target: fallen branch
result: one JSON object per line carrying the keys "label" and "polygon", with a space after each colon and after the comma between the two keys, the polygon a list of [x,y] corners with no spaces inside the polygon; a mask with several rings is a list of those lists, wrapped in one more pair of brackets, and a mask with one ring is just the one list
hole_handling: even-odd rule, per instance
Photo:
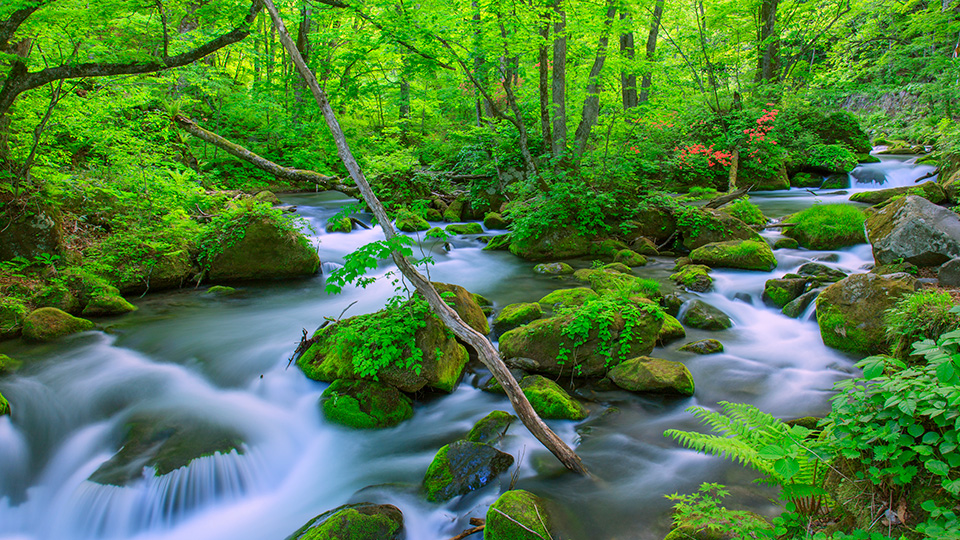
{"label": "fallen branch", "polygon": [[465,530],[456,536],[449,540],[462,540],[467,537],[484,530],[485,526],[486,525],[482,524],[475,527]]}
{"label": "fallen branch", "polygon": [[[485,336],[466,324],[439,294],[427,277],[421,274],[408,259],[395,250],[391,256],[403,275],[427,301],[432,311],[458,338],[477,351],[479,359],[491,372],[504,389],[518,416],[531,433],[570,470],[583,474],[588,474],[578,455],[551,430],[536,413],[491,342]],[[280,39],[314,97],[334,138],[340,158],[381,227],[385,237],[389,242],[396,234],[383,206],[372,190],[350,149],[334,112],[313,73],[307,66],[290,36],[272,0],[264,0]]]}
{"label": "fallen branch", "polygon": [[776,228],[784,228],[796,226],[796,224],[794,223],[771,223],[773,224],[769,224],[764,227],[765,229]]}
{"label": "fallen branch", "polygon": [[354,197],[358,197],[359,193],[356,187],[344,185],[338,178],[323,175],[313,171],[284,167],[266,159],[251,151],[199,126],[191,120],[181,115],[176,115],[171,118],[186,132],[227,152],[276,177],[291,181],[312,183],[322,187],[326,190],[339,191]]}
{"label": "fallen branch", "polygon": [[754,186],[752,185],[747,187],[741,188],[733,192],[718,196],[712,199],[705,204],[703,208],[717,209],[727,203],[745,196]]}

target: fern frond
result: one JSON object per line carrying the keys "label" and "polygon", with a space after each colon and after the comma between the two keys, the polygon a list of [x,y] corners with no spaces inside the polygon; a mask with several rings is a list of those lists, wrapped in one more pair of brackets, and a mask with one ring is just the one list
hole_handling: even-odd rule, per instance
{"label": "fern frond", "polygon": [[740,439],[710,434],[677,430],[666,430],[664,434],[671,437],[683,446],[699,452],[717,456],[754,469],[762,473],[770,475],[774,473],[772,466],[768,461],[759,458],[757,449],[750,446]]}

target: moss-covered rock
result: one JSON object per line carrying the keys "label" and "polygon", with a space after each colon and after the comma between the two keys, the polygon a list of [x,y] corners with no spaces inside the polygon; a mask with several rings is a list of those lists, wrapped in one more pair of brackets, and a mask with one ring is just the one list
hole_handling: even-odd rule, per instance
{"label": "moss-covered rock", "polygon": [[334,220],[332,219],[327,222],[325,226],[325,231],[328,233],[350,233],[353,229],[353,223],[349,216]]}
{"label": "moss-covered rock", "polygon": [[786,169],[783,165],[778,168],[765,168],[761,170],[754,170],[752,175],[749,170],[741,169],[741,175],[738,179],[738,185],[743,186],[751,186],[751,191],[765,191],[784,190],[790,188],[790,183]]}
{"label": "moss-covered rock", "polygon": [[623,249],[618,251],[614,257],[614,262],[622,263],[629,267],[642,266],[647,264],[647,259],[642,255],[630,249]]}
{"label": "moss-covered rock", "polygon": [[238,290],[232,287],[219,285],[215,285],[208,288],[205,292],[212,295],[219,296],[228,296],[236,294],[237,291]]}
{"label": "moss-covered rock", "polygon": [[82,310],[95,296],[115,296],[119,295],[119,289],[111,285],[105,279],[90,272],[79,268],[71,268],[66,270],[62,273],[63,281],[76,299],[78,303],[77,309]]}
{"label": "moss-covered rock", "polygon": [[382,505],[370,503],[356,503],[342,506],[324,513],[314,518],[290,536],[286,540],[398,540],[402,537],[403,525],[403,517],[401,511],[393,505]]}
{"label": "moss-covered rock", "polygon": [[536,302],[544,308],[553,310],[562,307],[570,307],[582,305],[587,299],[599,296],[594,290],[584,287],[554,290]]}
{"label": "moss-covered rock", "polygon": [[554,262],[552,263],[541,263],[534,266],[533,271],[539,274],[552,275],[568,275],[574,273],[574,269],[569,264],[561,262]]}
{"label": "moss-covered rock", "polygon": [[89,477],[90,481],[106,485],[124,486],[142,478],[144,467],[152,467],[157,476],[164,475],[187,465],[195,459],[217,453],[243,452],[243,440],[241,434],[235,430],[203,418],[166,414],[136,414],[122,425],[117,434],[119,451],[103,464]]}
{"label": "moss-covered rock", "polygon": [[859,153],[855,155],[859,164],[863,164],[878,163],[882,161],[879,158],[869,153]]}
{"label": "moss-covered rock", "polygon": [[584,269],[578,270],[572,275],[578,280],[589,283],[591,288],[598,293],[620,293],[637,294],[649,297],[657,296],[659,292],[659,284],[652,280],[641,278],[618,271],[612,268],[602,268],[598,269]]}
{"label": "moss-covered rock", "polygon": [[614,262],[602,266],[601,269],[609,270],[629,275],[633,275],[631,268],[627,265],[621,262]]}
{"label": "moss-covered rock", "polygon": [[455,235],[464,235],[483,234],[483,227],[478,223],[472,222],[470,223],[459,223],[447,225],[444,229],[449,233]]}
{"label": "moss-covered rock", "polygon": [[24,320],[27,315],[27,311],[22,301],[15,298],[2,298],[0,301],[0,340],[13,338],[19,336],[21,332]]}
{"label": "moss-covered rock", "polygon": [[823,250],[832,250],[865,242],[863,212],[857,207],[845,204],[819,204],[788,217],[783,222],[795,225],[784,229],[783,234],[795,239],[805,248]]}
{"label": "moss-covered rock", "polygon": [[838,281],[847,277],[847,273],[820,263],[814,262],[810,262],[802,265],[797,269],[797,275],[802,276],[810,281],[821,283],[832,283]]}
{"label": "moss-covered rock", "polygon": [[82,311],[82,315],[86,317],[95,316],[104,316],[124,314],[138,309],[119,295],[108,295],[104,294],[92,297]]}
{"label": "moss-covered rock", "polygon": [[430,225],[427,220],[416,214],[406,209],[401,209],[396,216],[396,228],[401,231],[406,232],[413,232],[422,231],[430,229]]}
{"label": "moss-covered rock", "polygon": [[691,302],[684,314],[682,320],[683,324],[696,328],[707,330],[720,330],[730,328],[733,324],[730,318],[720,310],[700,300],[696,299]]}
{"label": "moss-covered rock", "polygon": [[505,411],[493,411],[477,422],[465,437],[466,440],[471,442],[489,444],[496,442],[504,435],[511,424],[518,419],[517,417]]}
{"label": "moss-covered rock", "polygon": [[493,481],[498,475],[508,470],[514,461],[513,456],[500,451],[486,444],[467,441],[457,441],[440,449],[429,466],[424,479],[427,500],[434,502],[442,502],[478,489]]}
{"label": "moss-covered rock", "polygon": [[818,297],[816,303],[817,320],[824,344],[842,350],[860,354],[875,354],[883,351],[886,343],[885,337],[884,312],[890,308],[903,296],[917,290],[917,282],[915,278],[904,276],[891,278],[868,274],[854,274],[827,287]]}
{"label": "moss-covered rock", "polygon": [[317,273],[320,263],[318,254],[300,233],[281,226],[272,218],[257,217],[250,220],[243,228],[240,239],[230,245],[225,246],[222,252],[212,258],[207,275],[211,281],[272,279],[278,279],[310,276]]}
{"label": "moss-covered rock", "polygon": [[649,238],[645,237],[635,237],[629,244],[630,249],[641,255],[648,256],[654,256],[659,255],[659,251],[655,242]]}
{"label": "moss-covered rock", "polygon": [[679,272],[674,273],[670,276],[677,284],[682,286],[689,290],[699,292],[706,292],[712,287],[713,279],[709,276],[710,268],[704,265],[689,264],[682,267]]}
{"label": "moss-covered rock", "polygon": [[693,250],[707,244],[732,240],[754,240],[762,243],[762,239],[756,231],[739,219],[726,213],[711,209],[689,207],[685,207],[678,222],[678,229],[683,236],[683,247]]}
{"label": "moss-covered rock", "polygon": [[685,344],[678,350],[704,355],[719,353],[724,351],[724,347],[722,343],[715,339],[704,339]]}
{"label": "moss-covered rock", "polygon": [[935,204],[940,204],[947,200],[947,196],[943,188],[934,181],[930,181],[916,186],[907,186],[860,192],[850,196],[851,201],[875,205],[886,202],[896,197],[911,195],[922,197]]}
{"label": "moss-covered rock", "polygon": [[425,218],[431,222],[442,221],[443,217],[442,213],[439,209],[433,208],[427,208],[425,212]]}
{"label": "moss-covered rock", "polygon": [[493,304],[490,300],[483,296],[475,293],[473,293],[472,296],[474,300],[481,309],[484,316],[489,317],[493,312]]}
{"label": "moss-covered rock", "polygon": [[776,240],[774,244],[774,250],[785,249],[795,249],[799,248],[799,243],[796,239],[787,237],[783,237]]}
{"label": "moss-covered rock", "polygon": [[456,199],[442,212],[444,221],[451,222],[459,222],[463,220],[463,217],[465,201],[461,199]]}
{"label": "moss-covered rock", "polygon": [[503,251],[510,250],[510,246],[512,242],[511,236],[509,233],[490,237],[486,244],[482,249],[485,251]]}
{"label": "moss-covered rock", "polygon": [[320,405],[325,417],[332,422],[349,427],[363,429],[374,429],[394,426],[412,417],[413,411],[411,399],[395,388],[375,381],[348,379],[337,379],[323,393],[320,399]]}
{"label": "moss-covered rock", "polygon": [[658,345],[664,345],[669,343],[686,337],[686,333],[681,323],[674,317],[668,314],[665,314],[663,324],[657,338]]}
{"label": "moss-covered rock", "polygon": [[620,227],[620,235],[629,244],[633,244],[638,237],[645,237],[661,243],[669,238],[677,230],[677,218],[672,208],[661,207],[654,205],[642,205],[636,209],[637,215],[635,220],[623,222]]}
{"label": "moss-covered rock", "polygon": [[763,297],[765,300],[779,308],[783,308],[784,306],[804,293],[808,282],[808,280],[800,278],[792,279],[770,279],[765,282]]}
{"label": "moss-covered rock", "polygon": [[805,311],[810,304],[814,301],[821,291],[819,288],[805,293],[783,306],[781,313],[786,316],[792,318],[799,318]]}
{"label": "moss-covered rock", "polygon": [[79,301],[77,299],[67,286],[58,283],[47,286],[41,289],[33,299],[33,303],[38,307],[53,307],[69,313],[76,313],[80,311]]}
{"label": "moss-covered rock", "polygon": [[[476,295],[470,292],[460,285],[437,282],[432,282],[434,287],[437,291],[457,313],[460,318],[468,325],[482,334],[486,334],[490,332],[489,324],[486,316]],[[490,305],[489,300],[484,299],[488,305]]]}
{"label": "moss-covered rock", "polygon": [[521,380],[520,387],[536,412],[544,419],[581,420],[587,417],[587,411],[576,399],[572,397],[555,382],[540,375],[530,375]]}
{"label": "moss-covered rock", "polygon": [[505,306],[495,318],[493,322],[494,330],[499,334],[503,333],[538,319],[542,317],[542,310],[540,304],[536,303],[519,303]]}
{"label": "moss-covered rock", "polygon": [[85,319],[74,317],[56,308],[40,308],[30,313],[23,321],[23,338],[32,341],[50,341],[70,334],[90,330],[94,327],[94,323]]}
{"label": "moss-covered rock", "polygon": [[706,265],[712,267],[723,267],[762,271],[772,271],[777,265],[776,259],[770,247],[765,241],[741,240],[731,240],[733,241],[718,242],[704,245],[691,252],[690,257],[694,263]]}
{"label": "moss-covered rock", "polygon": [[848,174],[831,174],[825,178],[819,188],[823,190],[838,189],[847,189],[851,187],[850,178]]}
{"label": "moss-covered rock", "polygon": [[501,495],[487,511],[483,540],[541,540],[553,538],[550,533],[551,523],[550,514],[540,499],[532,493],[522,490],[511,490]]}
{"label": "moss-covered rock", "polygon": [[648,392],[683,395],[694,395],[694,381],[692,375],[683,363],[648,357],[639,357],[624,361],[609,371],[607,376],[614,384],[623,389],[634,392]]}
{"label": "moss-covered rock", "polygon": [[606,238],[592,244],[590,254],[595,257],[607,261],[613,261],[618,254],[619,253],[624,250],[629,250],[629,246],[621,240]]}
{"label": "moss-covered rock", "polygon": [[258,201],[261,201],[271,205],[279,205],[281,202],[277,196],[272,192],[267,190],[263,190],[255,194],[253,198]]}
{"label": "moss-covered rock", "polygon": [[[599,321],[589,329],[586,340],[577,347],[575,340],[564,335],[563,331],[575,318],[576,313],[566,313],[560,316],[537,320],[505,333],[500,337],[499,346],[501,354],[509,364],[532,372],[554,375],[569,374],[585,377],[602,377],[610,367],[616,364],[621,356],[647,355],[652,351],[662,324],[662,315],[640,310],[632,328],[629,340],[621,340],[620,336],[625,331],[625,321],[621,313],[615,313],[608,321]],[[568,351],[568,360],[561,360],[561,350]],[[610,353],[602,354],[608,348]]]}
{"label": "moss-covered rock", "polygon": [[593,237],[583,236],[574,227],[563,227],[542,232],[538,237],[528,237],[520,239],[512,238],[509,249],[515,256],[534,261],[567,259],[587,255],[593,252]]}
{"label": "moss-covered rock", "polygon": [[10,415],[11,409],[9,403],[5,397],[0,393],[0,416]]}
{"label": "moss-covered rock", "polygon": [[493,212],[486,214],[483,219],[483,226],[488,229],[504,229],[508,228],[508,223],[501,214]]}
{"label": "moss-covered rock", "polygon": [[819,188],[825,178],[821,174],[801,171],[793,175],[790,179],[790,186],[796,188]]}
{"label": "moss-covered rock", "polygon": [[0,376],[11,374],[15,372],[22,366],[22,362],[16,359],[10,357],[4,354],[0,354]]}

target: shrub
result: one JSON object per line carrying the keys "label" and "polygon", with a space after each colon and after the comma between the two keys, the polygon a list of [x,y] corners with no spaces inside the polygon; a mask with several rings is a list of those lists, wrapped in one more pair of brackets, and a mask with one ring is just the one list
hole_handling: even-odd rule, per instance
{"label": "shrub", "polygon": [[720,210],[739,219],[752,227],[758,228],[766,225],[767,219],[757,205],[750,202],[747,197],[735,201]]}
{"label": "shrub", "polygon": [[952,311],[953,303],[951,296],[947,293],[928,289],[924,289],[914,293],[906,295],[885,313],[885,323],[887,327],[887,336],[892,355],[902,358],[908,357],[912,343],[925,339],[934,339],[945,332],[957,329],[960,325],[960,316]]}
{"label": "shrub", "polygon": [[804,247],[810,249],[834,249],[866,242],[864,226],[865,216],[861,210],[853,206],[842,204],[818,204],[789,217],[784,221],[795,225],[786,229],[784,234],[797,240]]}

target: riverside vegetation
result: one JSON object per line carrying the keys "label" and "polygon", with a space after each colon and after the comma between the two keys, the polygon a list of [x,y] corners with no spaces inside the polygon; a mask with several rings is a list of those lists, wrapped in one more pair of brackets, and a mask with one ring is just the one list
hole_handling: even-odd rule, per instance
{"label": "riverside vegetation", "polygon": [[[762,298],[788,318],[812,309],[824,343],[857,358],[860,371],[833,387],[832,409],[824,418],[785,421],[742,403],[690,409],[715,434],[669,429],[666,434],[685,446],[742,462],[778,490],[783,511],[771,519],[724,507],[725,487],[707,482],[698,493],[676,495],[671,538],[960,538],[960,415],[960,315],[954,306],[960,278],[960,129],[957,120],[959,7],[948,2],[828,2],[822,5],[759,0],[746,6],[723,0],[692,5],[606,2],[605,8],[570,0],[524,4],[428,2],[413,8],[385,3],[287,2],[279,7],[298,33],[297,46],[322,79],[362,166],[399,230],[412,234],[362,246],[325,278],[328,293],[372,285],[379,266],[395,252],[432,264],[413,234],[441,243],[482,236],[487,251],[507,251],[568,286],[531,302],[500,306],[455,284],[434,284],[466,324],[499,340],[499,350],[539,416],[580,422],[594,414],[579,399],[591,392],[624,391],[646,396],[694,396],[697,384],[685,364],[650,356],[689,330],[720,330],[734,324],[728,314],[690,295],[715,288],[716,269],[771,272],[779,250],[823,251],[872,244],[873,270],[849,275],[814,261],[767,282]],[[166,290],[204,287],[205,294],[231,294],[231,285],[316,276],[321,263],[308,226],[274,194],[338,189],[357,196],[304,84],[282,53],[261,2],[167,2],[147,7],[117,0],[90,7],[65,0],[15,0],[0,8],[0,339],[36,344],[95,329],[137,309],[137,296]],[[327,421],[358,429],[381,429],[407,422],[422,403],[456,390],[468,373],[485,392],[504,392],[470,361],[475,355],[392,273],[394,294],[378,312],[330,320],[302,340],[295,363],[309,379],[329,383],[317,404]],[[197,428],[171,436],[178,423],[137,415],[116,454],[89,477],[95,484],[126,485],[145,464],[161,476],[206,455],[243,450],[238,434]],[[515,457],[497,449],[513,418],[501,412],[479,422],[469,436],[442,446],[424,477],[424,499],[444,502],[484,488],[513,465]],[[851,171],[878,159],[870,153],[909,154],[936,168],[936,179],[916,186],[858,193],[842,204],[817,203],[775,223],[783,235],[760,234],[771,224],[749,192],[815,189],[820,194],[853,188]],[[551,506],[549,494],[507,489],[486,512],[484,538],[545,538],[563,531],[563,510]],[[362,503],[320,514],[292,538],[392,538],[403,531],[403,513],[393,505]],[[327,221],[326,234],[351,234],[363,226],[364,204],[351,204]],[[675,261],[672,284],[643,277],[646,264],[667,258]],[[0,353],[0,383],[15,385],[23,362]],[[724,350],[719,340],[699,340],[682,346],[698,355]],[[0,396],[0,415],[21,423],[17,401]],[[634,48],[635,35],[649,35],[644,54]]]}

